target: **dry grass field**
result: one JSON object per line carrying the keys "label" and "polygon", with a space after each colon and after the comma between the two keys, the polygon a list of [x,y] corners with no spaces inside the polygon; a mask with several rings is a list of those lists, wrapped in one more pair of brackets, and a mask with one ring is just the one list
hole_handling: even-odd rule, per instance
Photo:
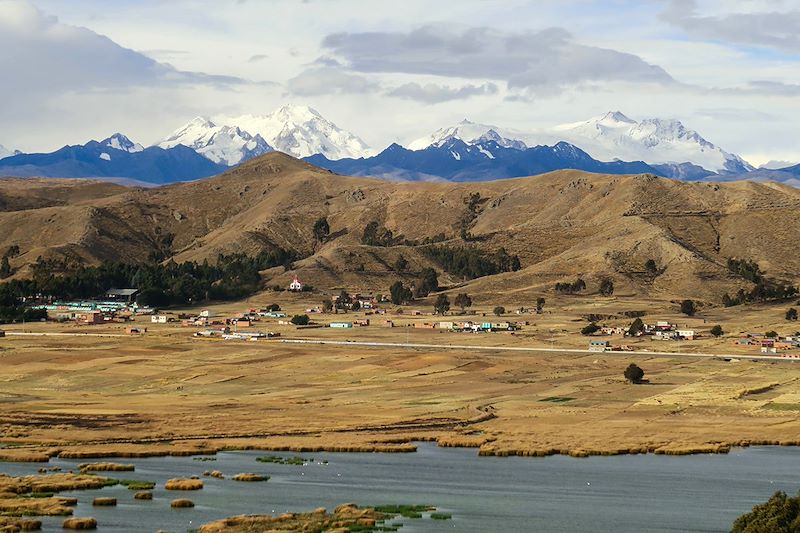
{"label": "dry grass field", "polygon": [[[788,330],[781,306],[756,306],[709,310],[694,318],[678,316],[673,303],[561,296],[548,302],[542,315],[508,315],[506,319],[529,322],[521,331],[474,334],[415,329],[406,325],[436,317],[389,314],[373,318],[373,325],[345,330],[327,328],[299,330],[269,318],[249,329],[280,333],[280,339],[251,342],[194,338],[195,328],[149,324],[149,316],[138,319],[149,331],[143,336],[124,336],[124,325],[82,326],[49,323],[7,326],[8,336],[0,340],[0,434],[2,460],[47,460],[48,456],[86,457],[210,453],[226,448],[413,452],[413,440],[437,440],[442,446],[473,446],[483,454],[520,455],[724,451],[730,446],[752,443],[800,444],[800,365],[790,362],[750,361],[757,348],[737,348],[732,341],[740,331]],[[630,318],[612,318],[627,310],[646,310],[646,320],[668,319],[707,334],[712,324],[721,323],[728,335],[689,342],[611,339],[614,344],[630,344],[638,350],[733,353],[732,361],[671,356],[616,353],[507,352],[493,347],[587,348],[587,339],[577,333],[587,322],[579,317],[588,313],[608,315],[607,325],[628,324]],[[322,296],[264,292],[242,303],[212,306],[221,316],[276,301],[292,315],[318,302]],[[476,346],[466,349],[290,344],[279,340],[298,339]],[[634,386],[623,381],[623,369],[633,361],[645,370],[649,383]],[[21,333],[91,333],[109,336],[17,336]],[[480,317],[503,299],[473,310]],[[376,324],[391,317],[399,327],[385,328]],[[342,315],[313,315],[325,324]],[[364,313],[348,313],[347,320],[364,317]]]}

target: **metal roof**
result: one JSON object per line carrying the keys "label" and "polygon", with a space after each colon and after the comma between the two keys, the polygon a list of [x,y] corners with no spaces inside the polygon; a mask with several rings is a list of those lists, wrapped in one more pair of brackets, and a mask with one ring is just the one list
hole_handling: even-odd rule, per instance
{"label": "metal roof", "polygon": [[110,288],[106,293],[107,295],[116,296],[132,296],[139,292],[139,289],[135,288]]}

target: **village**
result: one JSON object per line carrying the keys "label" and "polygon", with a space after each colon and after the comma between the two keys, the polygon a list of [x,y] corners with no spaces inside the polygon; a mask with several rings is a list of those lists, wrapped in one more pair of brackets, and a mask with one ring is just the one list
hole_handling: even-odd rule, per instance
{"label": "village", "polygon": [[[328,329],[332,332],[350,332],[357,337],[376,336],[365,332],[364,328],[412,332],[418,335],[426,331],[444,333],[477,334],[505,333],[534,341],[542,335],[535,321],[544,318],[540,308],[510,310],[495,306],[494,310],[458,309],[439,312],[393,305],[386,295],[345,291],[325,296],[320,305],[291,306],[291,310],[276,303],[232,309],[230,304],[199,309],[175,309],[163,310],[137,304],[138,289],[134,288],[110,288],[97,300],[52,302],[40,305],[47,313],[47,321],[84,327],[118,324],[126,335],[144,335],[153,327],[168,327],[189,330],[194,337],[230,341],[257,341],[311,334],[310,330]],[[657,320],[646,323],[637,317],[630,325],[597,325],[593,322],[571,336],[567,329],[549,330],[550,345],[555,346],[556,338],[563,347],[578,348],[579,338],[588,338],[588,344],[583,344],[587,352],[623,352],[652,349],[642,345],[642,341],[662,341],[687,345],[721,335],[712,328],[703,330],[667,320]],[[747,332],[726,336],[730,346],[746,353],[758,353],[800,359],[800,333],[780,335],[772,330],[763,333]],[[296,295],[304,303],[309,298],[305,284],[295,276],[283,292],[287,295]]]}

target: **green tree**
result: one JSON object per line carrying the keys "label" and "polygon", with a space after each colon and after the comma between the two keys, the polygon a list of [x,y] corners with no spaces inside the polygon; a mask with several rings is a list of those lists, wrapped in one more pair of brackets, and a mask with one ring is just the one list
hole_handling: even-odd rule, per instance
{"label": "green tree", "polygon": [[581,334],[584,335],[588,336],[593,334],[600,330],[601,328],[594,323],[590,323],[590,324],[581,329]]}
{"label": "green tree", "polygon": [[410,289],[404,286],[401,281],[397,281],[391,285],[390,290],[390,298],[392,303],[396,305],[402,305],[408,303],[412,298],[412,293]]}
{"label": "green tree", "polygon": [[624,370],[624,376],[626,380],[633,384],[641,383],[644,376],[644,371],[640,367],[633,363],[632,363]]}
{"label": "green tree", "polygon": [[694,316],[697,310],[694,301],[689,299],[681,301],[680,311],[684,314],[688,316]]}
{"label": "green tree", "polygon": [[546,301],[544,297],[538,297],[536,303],[536,310],[537,314],[541,314]]}
{"label": "green tree", "polygon": [[434,304],[435,313],[443,315],[450,309],[450,302],[448,297],[444,294],[439,294]]}
{"label": "green tree", "polygon": [[780,491],[774,494],[766,503],[754,506],[751,511],[736,519],[730,533],[800,533],[800,496],[788,497],[784,492]]}
{"label": "green tree", "polygon": [[310,323],[310,319],[308,315],[304,314],[302,315],[294,315],[290,320],[292,324],[297,325],[307,325]]}
{"label": "green tree", "polygon": [[330,233],[330,227],[326,217],[321,217],[315,221],[312,232],[313,232],[314,239],[318,242],[323,242],[329,237]]}
{"label": "green tree", "polygon": [[7,256],[3,256],[0,262],[0,278],[6,278],[12,275],[12,270]]}
{"label": "green tree", "polygon": [[493,313],[498,317],[504,314],[505,314],[506,310],[503,306],[497,306],[493,309]]}
{"label": "green tree", "polygon": [[350,306],[352,302],[352,298],[347,292],[344,288],[340,293],[338,298],[336,301],[336,307],[339,309],[344,309]]}
{"label": "green tree", "polygon": [[718,337],[722,336],[724,333],[723,329],[720,325],[716,325],[711,328],[710,332],[713,336]]}
{"label": "green tree", "polygon": [[404,257],[403,255],[399,255],[397,259],[394,264],[394,270],[398,272],[402,272],[405,271],[408,266],[408,262]]}
{"label": "green tree", "polygon": [[628,329],[627,335],[632,336],[637,336],[641,334],[644,330],[644,324],[641,318],[637,317],[630,325]]}
{"label": "green tree", "polygon": [[779,335],[776,331],[772,330],[767,332],[766,331],[765,336],[768,338],[778,338],[779,336]]}
{"label": "green tree", "polygon": [[267,307],[268,311],[275,312],[280,311],[281,309],[280,305],[276,303],[273,303]]}
{"label": "green tree", "polygon": [[645,263],[644,267],[645,267],[646,272],[649,274],[654,275],[658,273],[658,267],[656,263],[653,259],[648,259]]}
{"label": "green tree", "polygon": [[789,321],[794,321],[798,320],[798,313],[797,309],[793,308],[791,308],[786,311],[785,315],[785,319]]}
{"label": "green tree", "polygon": [[352,311],[357,311],[361,309],[361,305],[359,301],[358,300],[354,300],[351,305],[351,307],[350,307]]}
{"label": "green tree", "polygon": [[454,304],[460,308],[462,313],[466,310],[464,309],[472,306],[472,299],[468,294],[464,293],[460,293],[456,295],[454,300]]}
{"label": "green tree", "polygon": [[613,295],[614,289],[614,285],[611,279],[606,278],[601,281],[599,289],[601,295],[605,296],[609,296]]}
{"label": "green tree", "polygon": [[430,293],[438,290],[438,278],[436,272],[433,268],[427,267],[420,272],[420,277],[415,284],[415,293],[417,297],[424,298]]}

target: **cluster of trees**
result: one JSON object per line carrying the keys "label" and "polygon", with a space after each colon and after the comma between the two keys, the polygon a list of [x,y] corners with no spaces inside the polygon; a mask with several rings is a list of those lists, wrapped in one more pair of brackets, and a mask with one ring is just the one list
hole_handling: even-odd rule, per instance
{"label": "cluster of trees", "polygon": [[413,299],[413,294],[410,288],[406,287],[401,281],[397,281],[390,286],[390,299],[393,304],[398,305],[403,305],[409,302]]}
{"label": "cluster of trees", "polygon": [[471,279],[506,272],[517,271],[522,267],[518,255],[510,255],[503,247],[493,253],[487,253],[475,248],[465,247],[430,246],[421,249],[422,253],[427,257],[438,264],[444,271],[465,279]]}
{"label": "cluster of trees", "polygon": [[785,492],[779,491],[774,494],[766,503],[754,506],[751,512],[745,514],[736,519],[730,533],[800,533],[800,496],[788,497]]}
{"label": "cluster of trees", "polygon": [[0,260],[0,279],[4,279],[10,277],[14,272],[10,264],[9,259],[18,256],[20,252],[19,245],[11,245],[6,251]]}
{"label": "cluster of trees", "polygon": [[726,293],[723,297],[723,304],[727,307],[749,303],[788,299],[798,294],[798,287],[781,283],[766,277],[760,269],[756,262],[752,261],[729,258],[727,262],[727,267],[729,271],[755,284],[750,291],[739,290],[736,295],[732,296]]}
{"label": "cluster of trees", "polygon": [[573,282],[560,282],[556,283],[555,287],[555,291],[562,294],[573,294],[585,290],[586,286],[584,279],[578,278]]}
{"label": "cluster of trees", "polygon": [[78,266],[63,273],[64,261],[37,261],[33,266],[33,278],[29,280],[14,280],[0,285],[0,306],[18,306],[22,298],[33,296],[56,299],[81,299],[97,297],[112,287],[137,287],[140,291],[137,301],[142,305],[162,306],[193,303],[209,300],[229,300],[242,298],[258,290],[261,284],[260,270],[283,265],[288,267],[295,258],[294,253],[279,249],[272,249],[253,257],[242,254],[219,255],[216,264],[189,262],[179,264],[175,262],[136,264],[109,262],[96,266]]}
{"label": "cluster of trees", "polygon": [[365,227],[362,234],[361,242],[366,245],[373,246],[382,246],[386,247],[391,246],[395,243],[395,238],[392,231],[379,224],[377,221],[370,221]]}

